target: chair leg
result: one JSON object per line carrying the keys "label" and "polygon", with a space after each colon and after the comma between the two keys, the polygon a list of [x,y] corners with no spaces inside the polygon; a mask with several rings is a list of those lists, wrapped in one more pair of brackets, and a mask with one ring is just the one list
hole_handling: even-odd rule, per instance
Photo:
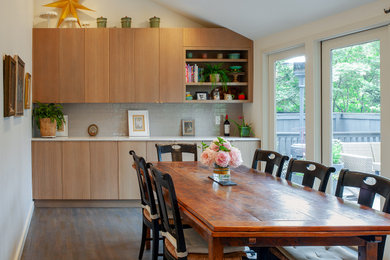
{"label": "chair leg", "polygon": [[159,230],[157,226],[153,228],[152,233],[152,258],[153,260],[157,260],[158,259],[159,241]]}
{"label": "chair leg", "polygon": [[142,259],[145,247],[146,238],[148,230],[149,230],[147,226],[143,223],[142,228],[142,236],[140,248],[138,259],[140,260]]}

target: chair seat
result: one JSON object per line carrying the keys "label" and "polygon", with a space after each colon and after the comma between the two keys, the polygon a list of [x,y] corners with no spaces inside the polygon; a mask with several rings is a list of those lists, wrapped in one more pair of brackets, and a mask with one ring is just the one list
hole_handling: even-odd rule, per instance
{"label": "chair seat", "polygon": [[341,246],[296,246],[298,247],[292,246],[282,247],[272,248],[271,251],[273,254],[278,255],[275,251],[276,250],[283,254],[284,258],[290,260],[307,260],[311,259],[315,260],[318,259],[325,260],[323,259],[330,260],[354,260],[358,259],[358,254],[357,249],[353,247]]}
{"label": "chair seat", "polygon": [[[208,260],[208,244],[196,231],[191,228],[183,230],[185,238],[187,251],[188,253],[187,259]],[[241,260],[243,255],[245,257],[244,247],[224,247],[224,259],[235,260]],[[169,241],[172,240],[172,236],[170,240],[167,236],[165,240],[165,245],[170,254],[176,258],[177,258],[176,247],[172,242],[176,241]]]}

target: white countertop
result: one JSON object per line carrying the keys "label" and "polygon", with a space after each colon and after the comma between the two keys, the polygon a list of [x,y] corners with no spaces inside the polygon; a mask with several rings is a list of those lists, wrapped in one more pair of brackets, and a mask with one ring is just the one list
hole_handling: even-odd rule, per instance
{"label": "white countertop", "polygon": [[[110,137],[101,137],[66,137],[44,138],[32,138],[32,141],[162,141],[179,142],[184,141],[182,142],[197,141],[211,141],[215,139],[215,136],[162,136],[140,137],[114,136]],[[260,141],[260,138],[248,137],[226,137],[227,140],[232,141]]]}

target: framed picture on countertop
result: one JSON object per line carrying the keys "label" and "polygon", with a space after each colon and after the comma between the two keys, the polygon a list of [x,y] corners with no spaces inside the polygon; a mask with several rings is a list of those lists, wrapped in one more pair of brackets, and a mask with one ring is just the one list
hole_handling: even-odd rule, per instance
{"label": "framed picture on countertop", "polygon": [[140,137],[145,136],[150,136],[149,123],[149,115],[147,110],[128,110],[128,118],[129,132],[129,136],[134,136],[134,137],[138,136]]}
{"label": "framed picture on countertop", "polygon": [[195,134],[195,120],[182,120],[182,135],[185,136],[194,136]]}

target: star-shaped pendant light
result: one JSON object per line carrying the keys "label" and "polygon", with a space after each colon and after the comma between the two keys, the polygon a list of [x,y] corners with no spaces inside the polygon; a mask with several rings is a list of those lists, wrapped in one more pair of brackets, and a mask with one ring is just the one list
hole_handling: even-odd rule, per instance
{"label": "star-shaped pendant light", "polygon": [[87,10],[90,11],[94,11],[78,3],[79,0],[59,0],[59,1],[49,4],[44,5],[44,6],[49,7],[61,8],[62,10],[57,26],[58,28],[64,20],[64,19],[70,15],[76,18],[79,25],[81,26],[77,13],[77,9]]}

